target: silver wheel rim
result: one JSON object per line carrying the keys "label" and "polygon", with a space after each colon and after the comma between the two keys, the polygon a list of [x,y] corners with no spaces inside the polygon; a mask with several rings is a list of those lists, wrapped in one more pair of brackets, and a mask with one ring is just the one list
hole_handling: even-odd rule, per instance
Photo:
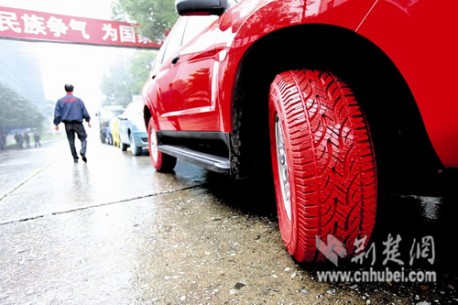
{"label": "silver wheel rim", "polygon": [[152,127],[150,130],[150,150],[154,160],[157,160],[158,156],[157,139],[156,137],[154,128]]}
{"label": "silver wheel rim", "polygon": [[287,160],[282,127],[279,120],[277,115],[275,118],[275,139],[277,162],[281,188],[282,198],[282,202],[288,218],[291,222],[292,216],[291,197],[291,193],[289,180]]}

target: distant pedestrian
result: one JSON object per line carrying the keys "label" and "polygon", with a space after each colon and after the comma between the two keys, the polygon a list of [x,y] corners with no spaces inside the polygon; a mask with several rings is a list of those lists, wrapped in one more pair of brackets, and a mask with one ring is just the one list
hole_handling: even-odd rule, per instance
{"label": "distant pedestrian", "polygon": [[83,120],[86,120],[88,127],[91,127],[90,120],[91,119],[83,101],[79,98],[73,95],[74,86],[71,84],[65,84],[66,95],[58,100],[55,105],[54,118],[55,131],[59,130],[59,125],[62,121],[65,125],[66,133],[73,159],[76,164],[79,158],[75,146],[75,133],[77,136],[81,143],[80,155],[83,161],[87,162],[86,152],[87,150],[87,135],[83,124]]}
{"label": "distant pedestrian", "polygon": [[17,146],[18,149],[22,149],[23,147],[23,141],[24,143],[23,135],[21,133],[17,132],[16,132],[14,137],[16,142]]}
{"label": "distant pedestrian", "polygon": [[34,134],[34,141],[35,147],[41,147],[41,137],[39,133],[37,132],[39,131],[35,131]]}
{"label": "distant pedestrian", "polygon": [[7,141],[6,137],[7,137],[6,133],[2,132],[0,132],[0,150],[4,150],[6,147],[6,139]]}

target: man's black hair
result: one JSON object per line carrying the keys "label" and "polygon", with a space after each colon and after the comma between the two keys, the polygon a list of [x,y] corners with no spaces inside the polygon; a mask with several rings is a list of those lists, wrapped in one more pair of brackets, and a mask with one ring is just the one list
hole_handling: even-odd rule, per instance
{"label": "man's black hair", "polygon": [[65,91],[68,92],[73,92],[74,87],[73,86],[72,84],[65,84]]}

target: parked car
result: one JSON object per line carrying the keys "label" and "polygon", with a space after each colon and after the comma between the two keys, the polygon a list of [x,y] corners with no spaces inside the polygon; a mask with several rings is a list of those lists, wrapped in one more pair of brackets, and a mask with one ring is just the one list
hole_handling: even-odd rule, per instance
{"label": "parked car", "polygon": [[116,117],[124,112],[124,107],[117,105],[111,105],[109,106],[105,106],[101,107],[99,111],[96,114],[98,121],[99,133],[100,141],[107,144],[112,145],[113,143],[113,138],[110,126],[109,126],[111,119]]}
{"label": "parked car", "polygon": [[176,0],[176,9],[180,16],[157,55],[150,77],[143,88],[144,118],[148,131],[151,161],[156,171],[167,172],[173,169],[178,159],[194,163],[213,171],[230,175],[236,179],[270,176],[275,190],[280,234],[287,250],[298,262],[314,262],[325,260],[320,244],[334,237],[343,244],[349,257],[357,254],[355,242],[366,237],[363,247],[369,242],[376,221],[378,197],[386,193],[431,194],[439,191],[437,181],[458,167],[458,106],[453,90],[457,78],[450,75],[458,70],[458,48],[453,39],[457,25],[455,14],[458,2],[425,0],[419,1],[384,1],[364,0],[320,1]]}
{"label": "parked car", "polygon": [[143,121],[143,103],[140,101],[136,101],[130,103],[126,108],[123,114],[118,117],[118,127],[119,133],[120,147],[122,151],[126,151],[130,147],[132,155],[137,156],[142,154],[144,148],[148,148],[148,138],[146,129],[145,125]]}

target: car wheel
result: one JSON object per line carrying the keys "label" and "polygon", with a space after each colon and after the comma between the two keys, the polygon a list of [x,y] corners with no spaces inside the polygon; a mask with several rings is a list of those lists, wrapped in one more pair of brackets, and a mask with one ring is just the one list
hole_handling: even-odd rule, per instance
{"label": "car wheel", "polygon": [[100,132],[99,136],[100,134],[100,139],[101,143],[105,144],[105,142],[106,138],[104,133],[103,132]]}
{"label": "car wheel", "polygon": [[148,134],[149,152],[150,158],[155,169],[159,172],[169,172],[173,170],[176,164],[177,160],[175,157],[165,154],[158,150],[158,145],[157,136],[154,124],[153,118],[150,118],[148,125]]}
{"label": "car wheel", "polygon": [[120,145],[121,151],[127,151],[127,149],[129,145],[121,142]]}
{"label": "car wheel", "polygon": [[106,138],[105,142],[107,143],[105,144],[112,145],[112,139],[110,135],[107,135]]}
{"label": "car wheel", "polygon": [[133,138],[132,134],[130,134],[129,137],[131,151],[132,155],[137,156],[141,154],[142,150],[142,148],[135,145],[135,142]]}
{"label": "car wheel", "polygon": [[282,239],[289,253],[299,262],[316,262],[325,260],[326,255],[320,245],[319,240],[328,243],[330,237],[335,237],[345,248],[345,254],[351,256],[355,251],[355,240],[365,238],[368,243],[375,223],[377,200],[377,188],[375,158],[368,126],[352,92],[347,85],[331,73],[307,70],[294,70],[281,73],[275,77],[270,89],[269,102],[269,122],[272,163],[279,227]]}

